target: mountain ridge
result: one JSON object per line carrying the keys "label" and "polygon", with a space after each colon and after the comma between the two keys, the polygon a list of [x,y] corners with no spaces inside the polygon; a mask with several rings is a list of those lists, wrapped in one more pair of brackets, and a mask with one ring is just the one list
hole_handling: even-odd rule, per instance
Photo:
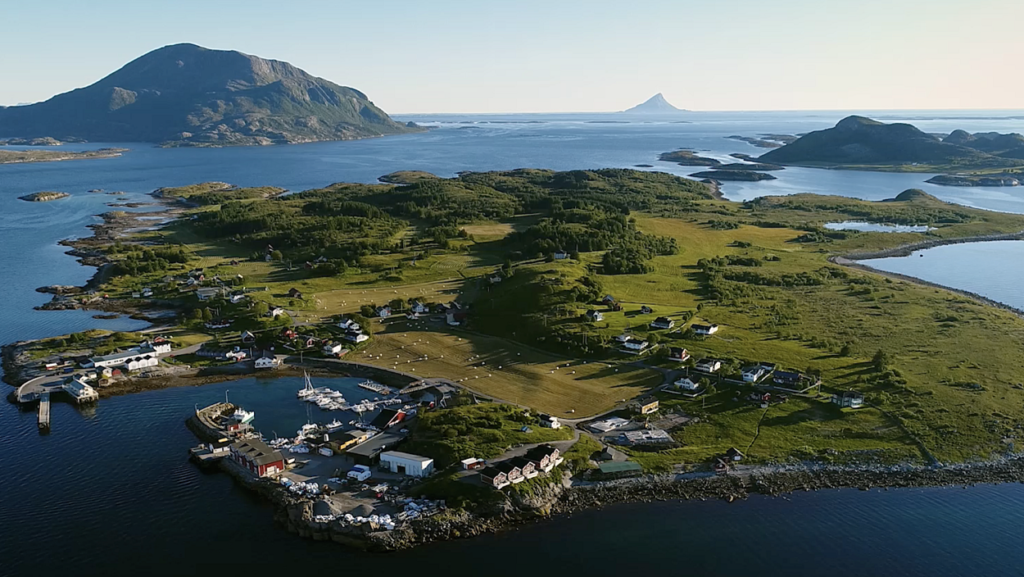
{"label": "mountain ridge", "polygon": [[414,131],[419,127],[398,123],[371,102],[363,92],[316,77],[288,63],[227,50],[212,50],[192,44],[173,44],[146,53],[89,86],[62,93],[38,104],[0,109],[0,134],[25,137],[49,136],[111,142],[154,142],[172,146],[212,146],[269,144],[358,139]]}

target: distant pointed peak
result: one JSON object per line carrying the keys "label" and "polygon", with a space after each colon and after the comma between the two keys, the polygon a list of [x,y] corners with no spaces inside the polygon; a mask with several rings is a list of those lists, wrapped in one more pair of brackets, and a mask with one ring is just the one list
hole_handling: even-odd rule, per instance
{"label": "distant pointed peak", "polygon": [[663,94],[659,92],[642,103],[626,110],[623,112],[630,113],[666,113],[683,112],[684,110],[676,107],[669,103],[665,98]]}

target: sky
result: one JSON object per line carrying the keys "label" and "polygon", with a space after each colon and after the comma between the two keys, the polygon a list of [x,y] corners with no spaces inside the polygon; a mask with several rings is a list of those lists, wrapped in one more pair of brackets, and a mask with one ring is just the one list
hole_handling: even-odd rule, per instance
{"label": "sky", "polygon": [[112,0],[24,2],[0,1],[0,38],[5,39],[0,64],[0,105],[33,102],[94,82],[138,56],[164,45],[187,42],[287,61],[313,74],[361,90],[388,113],[601,112],[623,110],[660,92],[675,106],[692,110],[725,110],[1024,109],[1024,77],[1015,67],[1024,56],[1024,3],[1019,0],[576,0],[460,1],[368,0],[298,1],[231,0],[121,1]]}

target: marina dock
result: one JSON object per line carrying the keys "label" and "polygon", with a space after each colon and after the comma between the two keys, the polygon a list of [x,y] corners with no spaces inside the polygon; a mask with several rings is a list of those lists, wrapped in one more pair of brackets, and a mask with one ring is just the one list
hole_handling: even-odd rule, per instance
{"label": "marina dock", "polygon": [[50,393],[42,393],[39,398],[38,417],[38,425],[40,429],[48,429],[50,426]]}

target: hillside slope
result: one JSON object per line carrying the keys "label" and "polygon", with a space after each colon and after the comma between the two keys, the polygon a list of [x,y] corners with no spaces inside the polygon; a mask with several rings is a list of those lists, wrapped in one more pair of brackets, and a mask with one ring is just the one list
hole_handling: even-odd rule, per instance
{"label": "hillside slope", "polygon": [[111,142],[154,142],[175,145],[245,145],[355,139],[414,131],[416,127],[396,123],[361,92],[313,76],[285,62],[268,60],[234,51],[211,50],[187,43],[163,47],[140,57],[92,85],[61,94],[38,104],[0,109],[0,134],[25,137],[49,136]]}

